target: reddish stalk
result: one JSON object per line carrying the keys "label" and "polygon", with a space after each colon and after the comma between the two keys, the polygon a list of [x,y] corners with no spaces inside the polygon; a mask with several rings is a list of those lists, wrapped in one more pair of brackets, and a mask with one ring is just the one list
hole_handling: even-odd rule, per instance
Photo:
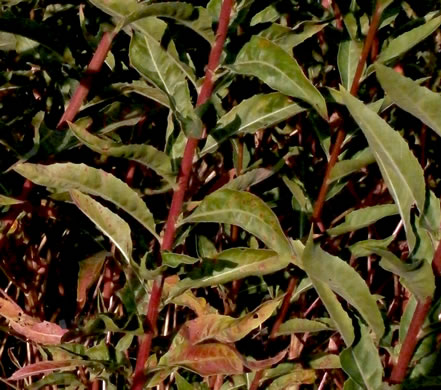
{"label": "reddish stalk", "polygon": [[[171,250],[176,230],[176,222],[181,211],[191,172],[194,154],[199,140],[194,138],[189,138],[186,145],[178,179],[178,189],[174,192],[168,217],[165,225],[163,241],[161,246],[161,250]],[[148,306],[147,319],[148,327],[144,336],[139,339],[140,345],[138,352],[137,359],[134,373],[132,390],[142,390],[146,379],[144,373],[145,365],[149,355],[157,319],[164,278],[161,274],[155,281],[152,290]],[[210,97],[213,89],[213,74],[218,66],[225,41],[228,29],[233,2],[233,0],[224,0],[222,4],[216,36],[215,42],[211,50],[203,84],[195,106],[203,105]]]}
{"label": "reddish stalk", "polygon": [[274,324],[273,325],[269,338],[274,338],[286,316],[289,306],[291,298],[297,283],[297,278],[293,276],[289,279],[289,284],[283,300],[282,305],[277,318]]}
{"label": "reddish stalk", "polygon": [[[417,344],[419,340],[418,336],[431,306],[432,300],[431,298],[427,298],[425,302],[418,302],[407,333],[401,348],[398,360],[391,373],[390,382],[395,384],[402,383],[405,378],[407,370]],[[437,277],[441,276],[441,241],[440,241],[435,252],[432,263],[432,269]]]}
{"label": "reddish stalk", "polygon": [[74,93],[71,100],[62,117],[57,125],[57,129],[61,129],[65,123],[74,119],[90,90],[93,78],[101,69],[112,43],[113,39],[116,34],[113,32],[106,32],[102,37],[100,42],[91,60],[83,78]]}
{"label": "reddish stalk", "polygon": [[[383,8],[380,4],[382,2],[378,1],[373,16],[359,61],[356,70],[350,92],[353,96],[357,95],[363,70],[373,43],[380,20]],[[320,189],[319,196],[315,204],[312,218],[314,222],[319,222],[329,185],[329,180],[330,174],[339,156],[345,135],[343,128],[339,128],[336,141],[333,147],[324,178]]]}

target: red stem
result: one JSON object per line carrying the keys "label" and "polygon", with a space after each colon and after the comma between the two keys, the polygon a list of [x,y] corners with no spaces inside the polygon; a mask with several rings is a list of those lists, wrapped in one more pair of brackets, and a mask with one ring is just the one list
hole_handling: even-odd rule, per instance
{"label": "red stem", "polygon": [[276,320],[273,326],[269,337],[274,338],[286,316],[289,306],[293,292],[297,283],[297,281],[296,277],[292,276],[289,281],[289,284],[285,295],[282,304],[280,311]]}
{"label": "red stem", "polygon": [[[161,246],[161,250],[171,250],[176,230],[176,222],[181,211],[191,172],[194,154],[199,140],[194,138],[189,138],[185,148],[178,179],[178,189],[174,192],[168,217],[165,225],[163,241]],[[155,280],[149,302],[147,316],[148,328],[144,336],[139,339],[140,343],[134,375],[132,390],[142,390],[146,379],[144,372],[146,362],[150,353],[150,350],[158,315],[159,307],[163,284],[163,275]],[[213,88],[213,74],[218,66],[225,41],[228,29],[233,0],[224,0],[222,6],[219,19],[219,23],[215,42],[211,50],[210,54],[204,82],[199,93],[196,106],[202,105],[210,98]]]}
{"label": "red stem", "polygon": [[[356,70],[350,92],[353,96],[357,95],[363,70],[365,66],[380,20],[383,8],[381,6],[378,0],[376,6],[373,16],[359,61]],[[338,132],[336,141],[333,147],[324,178],[320,189],[319,196],[315,204],[312,220],[318,223],[319,221],[324,204],[329,184],[329,177],[333,167],[337,161],[344,140],[345,132],[341,127]]]}
{"label": "red stem", "polygon": [[[432,300],[429,296],[425,302],[418,302],[417,306],[414,313],[407,333],[402,345],[397,363],[392,370],[390,381],[392,383],[402,383],[405,378],[407,370],[417,344],[419,340],[418,335],[424,323],[426,317],[431,307]],[[435,252],[432,263],[432,268],[436,276],[441,276],[441,241],[440,241]]]}
{"label": "red stem", "polygon": [[89,92],[93,78],[101,69],[112,43],[115,33],[106,32],[102,37],[100,42],[89,64],[84,77],[75,91],[70,102],[57,126],[58,129],[62,128],[65,123],[74,119]]}

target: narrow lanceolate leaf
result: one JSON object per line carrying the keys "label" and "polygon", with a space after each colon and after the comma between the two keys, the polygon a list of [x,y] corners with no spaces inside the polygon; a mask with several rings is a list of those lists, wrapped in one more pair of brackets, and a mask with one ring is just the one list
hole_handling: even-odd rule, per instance
{"label": "narrow lanceolate leaf", "polygon": [[424,210],[425,200],[425,182],[422,168],[408,146],[404,139],[379,116],[371,110],[360,101],[345,91],[343,91],[343,97],[346,105],[363,132],[375,157],[383,177],[394,200],[399,209],[400,214],[403,220],[409,247],[412,252],[416,242],[416,238],[411,225],[411,209],[415,204],[422,214]]}
{"label": "narrow lanceolate leaf", "polygon": [[400,276],[400,282],[413,294],[414,294],[418,301],[424,302],[428,297],[432,297],[435,289],[435,276],[429,263],[426,259],[410,262],[404,262],[392,253],[380,246],[374,247],[372,244],[367,250],[381,257],[380,266],[386,270]]}
{"label": "narrow lanceolate leaf", "polygon": [[162,260],[162,264],[169,267],[175,268],[181,265],[182,264],[194,264],[199,261],[200,261],[200,259],[191,257],[183,254],[179,254],[165,251],[161,253]]}
{"label": "narrow lanceolate leaf", "polygon": [[218,254],[214,260],[205,260],[205,267],[198,273],[197,267],[184,279],[180,281],[171,289],[170,296],[174,297],[178,296],[190,288],[194,288],[205,287],[223,284],[250,276],[260,276],[273,273],[284,268],[289,264],[290,260],[278,256],[276,252],[269,250],[242,248],[231,248]]}
{"label": "narrow lanceolate leaf", "polygon": [[171,108],[187,135],[189,134],[195,137],[199,137],[202,132],[202,124],[200,119],[194,112],[188,87],[187,78],[195,84],[195,77],[192,69],[179,60],[173,42],[170,43],[167,49],[164,49],[159,42],[148,36],[135,33],[132,38],[129,50],[130,59],[132,66],[152,83],[166,93],[169,98]]}
{"label": "narrow lanceolate leaf", "polygon": [[248,192],[242,192],[229,189],[221,189],[207,196],[193,213],[182,221],[184,223],[207,222],[225,223],[239,226],[245,230],[259,238],[268,248],[272,249],[281,255],[288,256],[292,253],[291,245],[284,233],[276,216],[268,206],[258,197]]}
{"label": "narrow lanceolate leaf", "polygon": [[201,155],[215,151],[219,144],[235,134],[253,133],[260,129],[270,127],[295,115],[305,110],[285,95],[276,92],[268,94],[259,94],[243,101],[219,119],[214,130],[208,135],[206,143]]}
{"label": "narrow lanceolate leaf", "polygon": [[331,235],[338,235],[357,230],[362,228],[367,227],[381,219],[390,216],[395,215],[399,213],[398,208],[395,204],[388,204],[384,205],[380,205],[368,207],[357,210],[351,212],[345,216],[345,221],[341,224],[333,228],[327,230],[327,233]]}
{"label": "narrow lanceolate leaf", "polygon": [[126,158],[137,162],[153,170],[159,175],[163,177],[170,183],[174,184],[176,181],[176,175],[173,173],[171,161],[167,154],[150,145],[137,144],[125,145],[120,145],[114,142],[93,135],[86,130],[87,123],[79,122],[82,124],[69,124],[70,129],[79,140],[91,149],[98,153],[109,156]]}
{"label": "narrow lanceolate leaf", "polygon": [[349,247],[349,249],[354,257],[365,257],[370,255],[374,253],[374,248],[378,248],[382,249],[387,250],[387,248],[392,242],[396,237],[392,235],[392,236],[382,239],[378,240],[372,239],[358,241]]}
{"label": "narrow lanceolate leaf", "polygon": [[351,266],[339,258],[331,255],[320,248],[320,246],[313,243],[312,238],[310,238],[304,250],[302,259],[305,271],[311,279],[320,281],[358,310],[361,315],[374,332],[379,341],[384,333],[384,323],[379,309],[377,306],[375,297],[370,293],[365,281],[361,277]]}
{"label": "narrow lanceolate leaf", "polygon": [[140,196],[126,184],[114,176],[102,170],[90,167],[84,164],[79,164],[65,163],[48,165],[32,164],[26,163],[15,166],[14,170],[34,183],[56,189],[62,191],[67,191],[74,189],[93,195],[98,196],[113,203],[125,211],[137,220],[159,240],[161,240],[155,230],[155,225],[153,217],[151,213]]}
{"label": "narrow lanceolate leaf", "polygon": [[368,390],[377,390],[381,388],[383,372],[383,370],[378,350],[366,328],[361,324],[361,337],[357,343],[343,351],[340,355],[340,358],[343,370],[350,376],[350,378],[360,386]]}
{"label": "narrow lanceolate leaf", "polygon": [[162,3],[150,4],[142,4],[133,12],[125,18],[125,25],[132,23],[144,18],[154,16],[163,17],[173,19],[193,30],[200,35],[210,43],[214,43],[214,34],[211,25],[211,18],[206,10],[202,7],[195,7],[189,3],[173,2],[160,2]]}
{"label": "narrow lanceolate leaf", "polygon": [[[144,80],[140,80],[130,83],[118,83],[112,84],[112,87],[122,91],[124,93],[136,93],[143,96],[155,101],[160,104],[166,107],[170,108],[170,103],[167,94],[160,89],[156,87],[149,86]],[[103,134],[106,132],[102,131],[99,133]]]}
{"label": "narrow lanceolate leaf", "polygon": [[399,74],[392,69],[380,64],[376,64],[375,67],[377,77],[381,85],[388,95],[399,107],[417,117],[424,123],[433,129],[437,134],[441,136],[441,119],[440,115],[441,109],[441,95],[432,91],[425,87],[421,86],[416,82],[411,79]]}
{"label": "narrow lanceolate leaf", "polygon": [[42,344],[53,345],[60,344],[62,337],[67,331],[66,329],[62,329],[59,325],[46,321],[42,322],[35,318],[26,314],[15,302],[0,297],[0,316],[6,318],[9,322],[9,326],[16,332],[29,340]]}
{"label": "narrow lanceolate leaf", "polygon": [[233,343],[240,340],[253,330],[258,327],[270,317],[276,309],[281,300],[271,300],[263,304],[253,311],[239,318],[234,318],[229,316],[214,314],[208,314],[186,322],[183,326],[180,331],[185,337],[189,343],[194,344],[203,342],[210,339],[225,343]]}
{"label": "narrow lanceolate leaf", "polygon": [[351,88],[355,73],[360,57],[363,45],[362,43],[357,41],[350,40],[348,41],[343,41],[339,47],[337,60],[339,73],[340,73],[342,84],[345,88],[349,90]]}
{"label": "narrow lanceolate leaf", "polygon": [[323,118],[327,118],[327,108],[324,98],[304,74],[296,60],[292,57],[283,49],[267,39],[257,36],[253,36],[250,41],[242,48],[237,57],[235,62],[228,67],[236,73],[254,76],[260,79],[272,88],[290,96],[298,98],[312,105]]}
{"label": "narrow lanceolate leaf", "polygon": [[355,336],[354,330],[351,319],[348,314],[343,308],[335,294],[328,286],[328,285],[315,278],[310,278],[311,281],[316,291],[334,323],[336,328],[341,335],[346,345],[349,346],[353,343]]}
{"label": "narrow lanceolate leaf", "polygon": [[402,34],[396,38],[391,41],[386,48],[382,49],[376,61],[384,63],[393,59],[403,54],[423,40],[433,33],[441,24],[441,15],[432,19],[424,24],[413,29],[407,32]]}
{"label": "narrow lanceolate leaf", "polygon": [[251,170],[233,179],[223,186],[223,188],[227,188],[240,191],[244,191],[248,189],[248,188],[261,182],[273,175],[275,172],[272,170],[264,168],[256,168],[258,169]]}
{"label": "narrow lanceolate leaf", "polygon": [[4,195],[0,195],[0,206],[8,206],[23,203],[23,201],[10,197]]}
{"label": "narrow lanceolate leaf", "polygon": [[354,155],[351,159],[347,160],[343,160],[336,163],[331,172],[330,179],[329,178],[330,183],[340,179],[350,174],[358,171],[366,166],[375,162],[375,158],[369,147]]}
{"label": "narrow lanceolate leaf", "polygon": [[79,269],[77,285],[77,307],[78,311],[82,310],[86,302],[87,297],[87,293],[90,288],[98,279],[105,260],[108,252],[104,251],[101,251],[79,262]]}
{"label": "narrow lanceolate leaf", "polygon": [[288,52],[291,52],[293,48],[300,44],[320,31],[328,24],[324,23],[319,24],[315,23],[305,23],[302,33],[287,27],[283,26],[279,24],[273,23],[271,26],[259,33],[259,37],[260,36],[269,40],[276,44]]}
{"label": "narrow lanceolate leaf", "polygon": [[328,318],[323,318],[319,319],[311,320],[300,318],[296,318],[287,321],[282,324],[276,334],[278,336],[283,335],[287,335],[297,333],[313,332],[328,331],[335,331],[336,329],[335,324],[334,326],[333,321]]}
{"label": "narrow lanceolate leaf", "polygon": [[13,374],[9,379],[12,380],[20,380],[26,378],[30,376],[50,373],[57,370],[64,371],[76,370],[80,366],[90,364],[90,362],[83,360],[76,360],[52,361],[44,361],[31,364],[17,370]]}
{"label": "narrow lanceolate leaf", "polygon": [[132,246],[131,233],[129,225],[120,217],[89,196],[84,194],[77,190],[70,190],[71,196],[74,202],[87,217],[93,221],[99,230],[103,232],[121,252],[127,263],[131,264]]}

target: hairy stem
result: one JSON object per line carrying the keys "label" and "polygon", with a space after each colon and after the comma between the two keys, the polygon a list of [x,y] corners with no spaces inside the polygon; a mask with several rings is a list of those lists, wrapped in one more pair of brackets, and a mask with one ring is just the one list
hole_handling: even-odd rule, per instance
{"label": "hairy stem", "polygon": [[[164,235],[161,250],[171,250],[176,230],[176,222],[181,211],[191,172],[194,155],[199,140],[194,138],[189,138],[186,144],[178,178],[178,186],[173,195],[171,206],[164,230]],[[134,375],[132,390],[142,390],[146,379],[144,374],[145,364],[148,358],[158,315],[160,299],[162,293],[163,281],[164,279],[162,275],[155,280],[149,302],[147,315],[148,329],[144,336],[139,339],[140,344]],[[233,0],[223,0],[215,42],[211,50],[203,84],[197,100],[197,107],[203,104],[210,98],[213,88],[213,76],[215,71],[218,66],[225,41],[228,29],[232,7],[234,2]]]}

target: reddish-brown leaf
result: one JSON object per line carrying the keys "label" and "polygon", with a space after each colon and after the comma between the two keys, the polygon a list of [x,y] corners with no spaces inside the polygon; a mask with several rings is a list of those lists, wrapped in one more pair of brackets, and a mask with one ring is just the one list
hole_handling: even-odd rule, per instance
{"label": "reddish-brown leaf", "polygon": [[79,263],[79,270],[77,286],[77,308],[78,312],[82,310],[86,302],[87,293],[90,288],[98,279],[106,257],[107,251],[101,251],[84,260]]}
{"label": "reddish-brown leaf", "polygon": [[187,322],[182,328],[180,332],[191,344],[199,343],[205,340],[213,339],[221,342],[228,343],[236,342],[244,337],[254,329],[259,326],[270,317],[279,304],[279,300],[271,300],[263,304],[253,311],[237,319],[229,316],[214,314],[208,314]]}
{"label": "reddish-brown leaf", "polygon": [[62,328],[57,324],[45,321],[42,322],[28,315],[16,304],[10,300],[0,298],[0,315],[9,320],[9,324],[16,332],[30,340],[31,340],[37,343],[46,344],[60,344],[62,336],[68,331]]}
{"label": "reddish-brown leaf", "polygon": [[192,345],[187,344],[180,349],[179,354],[175,355],[170,362],[172,364],[181,365],[189,368],[195,371],[202,376],[218,375],[219,374],[226,375],[243,374],[243,364],[240,355],[231,347],[225,344],[217,343],[209,343],[207,344]]}
{"label": "reddish-brown leaf", "polygon": [[244,365],[251,370],[254,371],[262,370],[270,367],[275,364],[279,363],[285,356],[288,350],[286,349],[285,349],[273,357],[262,360],[256,361],[247,361],[249,360],[244,361]]}
{"label": "reddish-brown leaf", "polygon": [[19,380],[30,376],[50,373],[56,370],[64,370],[62,371],[73,370],[77,368],[77,367],[85,364],[85,361],[81,360],[67,360],[63,361],[43,361],[28,365],[14,372],[9,379],[12,380]]}

